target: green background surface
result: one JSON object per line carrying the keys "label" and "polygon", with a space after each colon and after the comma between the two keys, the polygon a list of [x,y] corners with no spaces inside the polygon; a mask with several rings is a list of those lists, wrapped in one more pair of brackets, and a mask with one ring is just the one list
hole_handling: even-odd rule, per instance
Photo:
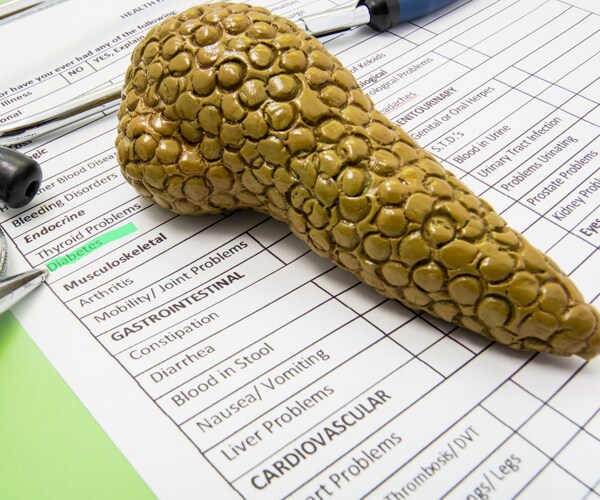
{"label": "green background surface", "polygon": [[0,314],[0,498],[4,500],[39,499],[147,499],[155,497],[147,486],[33,342],[11,313]]}

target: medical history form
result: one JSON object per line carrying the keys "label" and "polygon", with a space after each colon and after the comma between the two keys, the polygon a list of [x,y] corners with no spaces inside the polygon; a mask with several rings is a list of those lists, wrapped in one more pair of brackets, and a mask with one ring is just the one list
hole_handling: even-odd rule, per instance
{"label": "medical history form", "polygon": [[[200,217],[180,216],[143,201],[121,177],[114,147],[117,121],[115,112],[107,112],[18,148],[41,163],[45,178],[33,203],[19,210],[0,206],[0,221],[9,241],[12,273],[40,266],[51,271],[47,283],[12,310],[20,323],[158,497],[277,498],[319,499],[360,497],[395,500],[441,497],[469,499],[508,498],[600,498],[600,362],[513,351],[381,296],[309,250],[285,225],[250,210]],[[569,274],[589,302],[600,308],[600,5],[594,0],[459,0],[436,13],[378,34],[366,27],[324,39],[325,45],[352,73],[380,111],[403,128]],[[188,0],[52,1],[0,24],[2,60],[11,70],[0,75],[0,123],[6,123],[122,79],[134,47],[152,26],[194,4]],[[343,3],[335,0],[261,0],[257,3],[293,20]]]}

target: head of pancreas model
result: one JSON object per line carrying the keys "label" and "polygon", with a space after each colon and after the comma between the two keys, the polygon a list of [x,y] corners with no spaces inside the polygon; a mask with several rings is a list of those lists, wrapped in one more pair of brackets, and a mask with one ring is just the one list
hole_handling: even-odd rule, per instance
{"label": "head of pancreas model", "polygon": [[375,109],[350,72],[318,42],[287,20],[248,5],[220,3],[190,9],[153,28],[134,51],[124,86],[116,145],[122,173],[143,197],[180,214],[205,214],[250,207],[289,224],[291,230],[317,252],[386,296],[515,348],[591,358],[600,352],[600,317],[553,262],[506,225],[505,221],[408,135]]}

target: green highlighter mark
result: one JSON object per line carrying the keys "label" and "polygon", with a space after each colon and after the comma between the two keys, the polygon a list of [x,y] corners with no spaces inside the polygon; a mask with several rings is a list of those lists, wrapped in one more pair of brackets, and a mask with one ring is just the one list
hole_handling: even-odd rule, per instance
{"label": "green highlighter mark", "polygon": [[46,267],[52,272],[66,265],[74,263],[90,254],[94,251],[111,242],[117,240],[135,232],[137,228],[133,222],[128,223],[128,224],[102,234],[93,240],[78,248],[73,251],[56,258],[46,263]]}

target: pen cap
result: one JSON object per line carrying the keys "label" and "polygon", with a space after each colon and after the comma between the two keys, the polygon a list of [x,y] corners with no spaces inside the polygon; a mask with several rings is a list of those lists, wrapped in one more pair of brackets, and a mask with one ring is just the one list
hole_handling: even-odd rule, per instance
{"label": "pen cap", "polygon": [[369,26],[376,30],[383,31],[388,29],[400,23],[423,17],[455,1],[456,0],[359,0],[358,5],[365,5],[369,10],[371,18]]}
{"label": "pen cap", "polygon": [[34,160],[23,154],[7,148],[0,147],[0,200],[5,203],[8,207],[17,208],[27,205],[33,198],[39,189],[42,178],[42,173],[40,165]]}
{"label": "pen cap", "polygon": [[364,5],[369,9],[370,17],[370,22],[367,24],[372,28],[379,31],[384,31],[399,23],[400,21],[400,0],[359,0],[356,6]]}
{"label": "pen cap", "polygon": [[404,0],[406,1],[398,0],[400,6],[399,23],[405,22],[423,17],[454,2],[456,0]]}

